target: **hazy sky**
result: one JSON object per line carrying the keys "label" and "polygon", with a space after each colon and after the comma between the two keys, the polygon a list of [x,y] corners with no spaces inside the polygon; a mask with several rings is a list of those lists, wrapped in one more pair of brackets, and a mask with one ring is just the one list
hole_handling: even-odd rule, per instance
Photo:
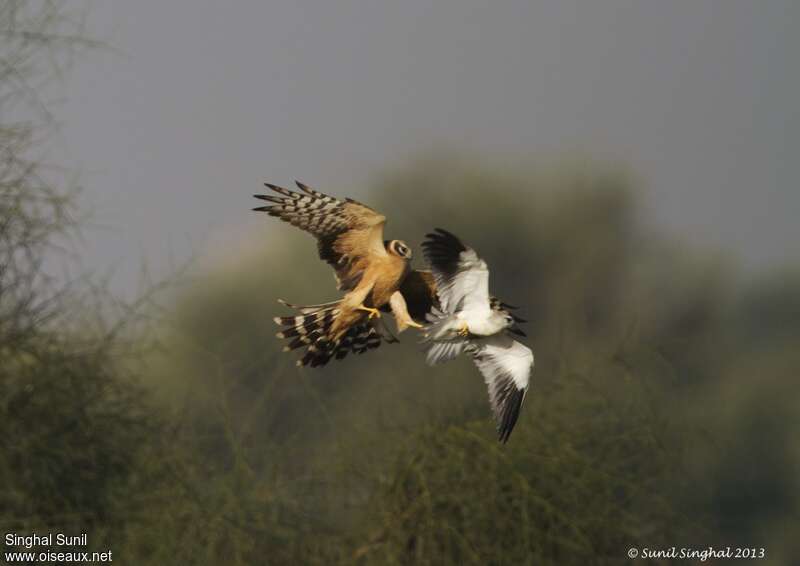
{"label": "hazy sky", "polygon": [[180,257],[190,249],[236,247],[238,238],[265,221],[248,211],[263,179],[287,183],[296,177],[320,188],[342,189],[433,147],[465,148],[491,154],[576,151],[627,162],[645,183],[649,214],[662,227],[701,244],[739,254],[752,268],[800,260],[800,185],[797,170],[800,153],[800,3],[793,1],[514,1],[496,2],[455,0],[384,2],[316,1],[96,1],[90,28],[123,53],[94,54],[79,64],[67,85],[67,101],[56,109],[64,124],[60,141],[68,162],[85,170],[86,199],[105,228],[88,231],[84,264],[100,269],[116,263],[123,279],[143,255],[159,263],[170,249]]}

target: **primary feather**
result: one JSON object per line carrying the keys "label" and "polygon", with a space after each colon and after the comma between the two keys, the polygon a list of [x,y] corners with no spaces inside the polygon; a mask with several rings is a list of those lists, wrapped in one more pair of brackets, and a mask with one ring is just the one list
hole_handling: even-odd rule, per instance
{"label": "primary feather", "polygon": [[254,197],[273,204],[252,209],[268,213],[317,237],[319,257],[334,268],[340,290],[349,291],[357,286],[372,255],[385,256],[383,233],[386,217],[369,207],[350,198],[341,200],[315,190],[300,182],[296,183],[301,192],[292,191],[273,184],[264,184],[280,196],[266,195],[254,195]]}
{"label": "primary feather", "polygon": [[431,265],[440,303],[443,311],[449,312],[458,306],[460,310],[489,309],[489,271],[486,264],[473,249],[467,247],[451,233],[437,228],[434,233],[428,234],[422,245],[425,257]]}
{"label": "primary feather", "polygon": [[472,342],[470,351],[474,362],[482,374],[489,390],[489,400],[498,428],[499,439],[503,442],[507,441],[517,421],[529,384],[530,370],[533,363],[533,355],[531,350],[519,342],[503,334]]}

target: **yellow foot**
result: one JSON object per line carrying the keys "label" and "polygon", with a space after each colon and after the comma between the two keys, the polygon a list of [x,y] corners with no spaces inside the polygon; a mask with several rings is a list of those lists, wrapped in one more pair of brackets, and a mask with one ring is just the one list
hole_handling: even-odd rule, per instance
{"label": "yellow foot", "polygon": [[379,310],[375,308],[369,307],[363,306],[365,305],[361,305],[356,309],[359,310],[365,311],[369,313],[369,315],[368,319],[370,319],[370,320],[375,317],[380,318],[381,314]]}
{"label": "yellow foot", "polygon": [[458,335],[462,337],[468,337],[470,333],[469,330],[468,326],[466,322],[462,322],[461,326],[458,331]]}
{"label": "yellow foot", "polygon": [[407,326],[419,329],[423,329],[424,325],[418,323],[412,320],[406,322]]}

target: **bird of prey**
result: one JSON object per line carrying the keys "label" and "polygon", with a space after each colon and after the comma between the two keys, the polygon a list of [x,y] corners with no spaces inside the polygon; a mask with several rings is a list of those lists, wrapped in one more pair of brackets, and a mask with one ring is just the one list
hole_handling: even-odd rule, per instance
{"label": "bird of prey", "polygon": [[280,301],[285,305],[299,311],[300,315],[274,318],[275,322],[284,328],[276,335],[282,339],[291,339],[284,351],[306,347],[306,352],[297,365],[322,366],[332,358],[341,359],[349,353],[361,353],[379,346],[382,341],[392,341],[393,337],[386,337],[377,323],[381,309],[393,311],[400,331],[409,326],[422,327],[408,312],[406,304],[399,290],[410,272],[411,249],[402,240],[383,240],[383,233],[386,217],[367,206],[349,198],[343,201],[314,190],[297,181],[299,192],[265,183],[276,195],[253,195],[272,204],[253,209],[265,212],[314,235],[317,239],[319,257],[334,268],[338,289],[346,293],[341,300],[317,305],[300,306]]}
{"label": "bird of prey", "polygon": [[431,365],[450,360],[463,353],[471,356],[488,386],[490,404],[496,421],[500,441],[506,443],[518,418],[528,386],[534,356],[529,348],[512,338],[510,334],[525,335],[515,324],[520,320],[508,311],[508,306],[489,295],[489,271],[486,264],[473,249],[463,244],[455,235],[437,228],[434,233],[428,234],[422,246],[424,254],[431,267],[439,305],[432,307],[423,338],[428,345],[427,360]]}

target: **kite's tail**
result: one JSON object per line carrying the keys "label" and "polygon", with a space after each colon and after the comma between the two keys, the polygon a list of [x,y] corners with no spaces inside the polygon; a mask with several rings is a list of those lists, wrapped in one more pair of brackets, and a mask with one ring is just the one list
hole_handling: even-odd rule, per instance
{"label": "kite's tail", "polygon": [[461,354],[469,343],[468,339],[457,335],[458,319],[452,314],[448,314],[435,307],[426,316],[428,323],[423,332],[423,342],[427,343],[426,359],[429,365],[433,365],[454,359]]}

